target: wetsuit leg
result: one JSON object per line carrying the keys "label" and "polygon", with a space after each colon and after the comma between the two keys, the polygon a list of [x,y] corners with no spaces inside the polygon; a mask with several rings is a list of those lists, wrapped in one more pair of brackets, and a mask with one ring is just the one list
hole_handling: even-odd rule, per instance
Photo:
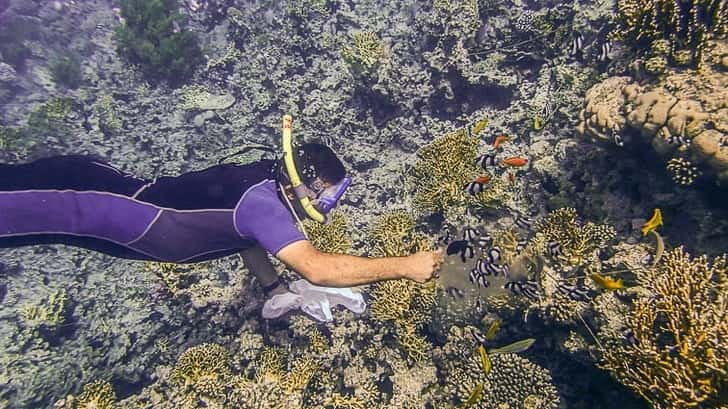
{"label": "wetsuit leg", "polygon": [[131,196],[148,181],[146,181],[129,175],[100,160],[90,156],[76,155],[69,156],[58,156],[41,159],[25,164],[0,164],[0,191],[39,190],[51,190],[104,191]]}
{"label": "wetsuit leg", "polygon": [[[148,182],[123,172],[92,156],[73,155],[51,157],[24,164],[0,164],[0,191],[45,190],[66,190],[110,192],[123,195],[131,196]],[[0,238],[0,248],[47,244],[66,244],[90,249],[118,257],[134,259],[150,259],[150,258],[124,247],[99,239],[58,234],[36,234],[23,236],[5,237]]]}

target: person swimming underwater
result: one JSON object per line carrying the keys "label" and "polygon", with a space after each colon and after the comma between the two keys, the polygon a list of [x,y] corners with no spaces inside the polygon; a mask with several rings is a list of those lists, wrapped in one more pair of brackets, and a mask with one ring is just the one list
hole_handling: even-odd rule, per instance
{"label": "person swimming underwater", "polygon": [[[0,248],[44,244],[64,244],[82,247],[121,258],[179,263],[193,263],[240,253],[246,265],[257,278],[267,298],[288,293],[288,289],[279,277],[268,256],[273,255],[315,286],[348,287],[401,278],[424,282],[432,278],[442,262],[441,251],[424,251],[405,257],[370,258],[328,253],[317,250],[305,236],[300,222],[303,217],[325,222],[327,213],[334,207],[350,183],[342,163],[331,149],[324,145],[311,143],[294,146],[291,140],[291,118],[287,115],[284,119],[284,157],[279,160],[267,159],[245,165],[223,164],[173,177],[162,177],[152,180],[137,178],[93,157],[79,155],[50,157],[23,164],[0,164]],[[287,308],[278,308],[266,318],[276,316]]]}

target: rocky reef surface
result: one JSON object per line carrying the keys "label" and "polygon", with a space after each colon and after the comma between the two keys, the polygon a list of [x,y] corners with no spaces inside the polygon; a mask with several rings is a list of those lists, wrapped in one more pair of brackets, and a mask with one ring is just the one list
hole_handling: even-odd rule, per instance
{"label": "rocky reef surface", "polygon": [[[467,227],[490,236],[515,284],[486,293],[468,286],[462,298],[435,281],[427,285],[395,280],[362,288],[370,308],[361,316],[337,310],[333,322],[321,324],[299,315],[269,322],[260,318],[261,290],[238,256],[190,266],[119,260],[73,247],[48,245],[0,250],[0,408],[384,407],[576,408],[715,407],[726,404],[726,251],[728,247],[726,78],[725,1],[687,1],[682,9],[669,9],[674,2],[442,0],[405,2],[316,0],[282,1],[188,0],[180,1],[38,1],[11,0],[0,3],[0,162],[16,163],[56,154],[96,154],[124,171],[150,178],[206,168],[221,160],[256,161],[259,151],[227,158],[247,145],[278,146],[281,115],[293,114],[295,139],[328,143],[342,158],[354,181],[330,226],[309,226],[314,244],[325,251],[374,256],[399,256],[442,244],[445,230],[461,235]],[[174,41],[197,41],[194,55],[173,55],[189,65],[153,63],[171,56],[143,46],[143,37],[122,37],[118,31],[135,23],[128,11],[146,4],[170,6],[179,16],[159,23]],[[487,371],[478,344],[490,350],[533,338],[530,349],[490,353]],[[481,175],[489,178],[483,191],[472,196],[463,187]],[[654,208],[661,209],[661,227],[649,223]],[[491,154],[496,164],[486,169],[475,163]],[[276,265],[288,280],[296,275]]]}

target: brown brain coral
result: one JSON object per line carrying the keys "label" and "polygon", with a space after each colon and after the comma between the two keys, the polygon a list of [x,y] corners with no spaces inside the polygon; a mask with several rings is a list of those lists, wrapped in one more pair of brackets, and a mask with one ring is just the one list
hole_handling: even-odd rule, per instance
{"label": "brown brain coral", "polygon": [[672,70],[655,82],[644,85],[633,83],[630,77],[612,77],[593,87],[586,94],[585,107],[581,114],[581,122],[577,129],[580,134],[593,140],[614,143],[616,137],[629,127],[638,131],[657,153],[665,156],[682,155],[688,157],[690,161],[711,171],[720,183],[728,183],[728,71],[709,66],[701,70]]}

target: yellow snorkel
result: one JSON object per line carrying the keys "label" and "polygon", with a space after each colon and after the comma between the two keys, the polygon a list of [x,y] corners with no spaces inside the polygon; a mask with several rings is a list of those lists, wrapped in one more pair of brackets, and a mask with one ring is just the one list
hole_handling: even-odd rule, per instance
{"label": "yellow snorkel", "polygon": [[282,143],[283,147],[285,168],[294,191],[299,201],[301,206],[309,217],[314,220],[321,223],[325,222],[325,216],[314,207],[309,197],[303,193],[301,189],[303,184],[300,178],[296,168],[293,156],[292,135],[292,115],[284,115],[282,126]]}

